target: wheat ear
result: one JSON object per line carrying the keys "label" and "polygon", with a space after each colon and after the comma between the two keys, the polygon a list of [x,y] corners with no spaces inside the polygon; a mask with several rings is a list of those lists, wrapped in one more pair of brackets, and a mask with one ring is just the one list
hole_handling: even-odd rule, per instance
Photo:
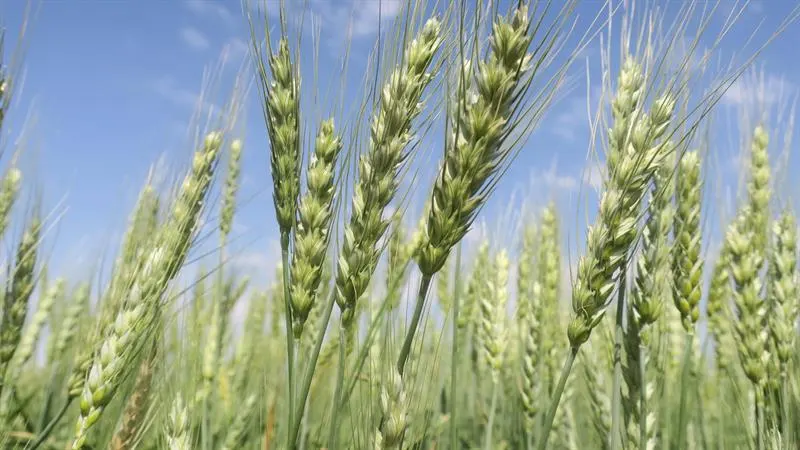
{"label": "wheat ear", "polygon": [[[31,358],[43,327],[50,317],[50,313],[56,301],[62,298],[65,288],[66,283],[64,279],[57,279],[53,284],[47,287],[40,298],[36,311],[27,325],[19,342],[17,350],[11,362],[11,366],[15,370],[21,370],[22,366]],[[15,378],[9,378],[10,382]]]}
{"label": "wheat ear", "polygon": [[190,425],[188,411],[180,395],[178,395],[172,405],[167,419],[166,428],[166,441],[167,447],[171,450],[189,450],[193,448],[193,444],[190,435]]}
{"label": "wheat ear", "polygon": [[154,342],[153,347],[140,363],[132,393],[125,407],[122,417],[122,423],[120,429],[114,434],[110,445],[112,450],[125,450],[134,449],[138,439],[142,424],[147,413],[147,408],[151,401],[152,379],[155,371],[157,348]]}
{"label": "wheat ear", "polygon": [[186,177],[173,207],[172,215],[163,227],[157,239],[157,244],[147,257],[133,285],[128,292],[122,308],[100,344],[99,352],[91,359],[91,366],[81,394],[81,414],[77,421],[72,448],[76,450],[84,447],[89,431],[101,416],[107,404],[113,397],[136,349],[153,325],[154,312],[168,284],[175,276],[183,263],[195,233],[200,213],[213,176],[223,135],[215,132],[208,135],[204,141],[203,149],[195,153],[191,171]]}
{"label": "wheat ear", "polygon": [[609,153],[607,162],[609,177],[605,182],[604,191],[601,195],[598,219],[589,229],[587,239],[587,254],[581,257],[578,264],[577,278],[572,296],[574,316],[567,330],[571,346],[577,347],[587,341],[592,330],[602,317],[610,295],[613,291],[621,268],[626,264],[628,253],[637,236],[636,220],[639,213],[639,205],[653,175],[663,161],[665,145],[661,144],[653,146],[653,142],[665,132],[669,124],[675,101],[665,97],[656,101],[649,117],[639,111],[643,86],[641,67],[630,57],[625,63],[620,74],[618,93],[612,104],[614,123],[610,135]]}
{"label": "wheat ear", "polygon": [[517,303],[516,310],[519,320],[526,320],[535,302],[539,301],[539,298],[532,298],[534,286],[537,282],[536,263],[537,257],[536,252],[538,243],[537,236],[538,231],[535,222],[529,222],[523,227],[517,264]]}
{"label": "wheat ear", "polygon": [[656,445],[656,409],[651,400],[656,392],[655,380],[649,375],[653,374],[656,360],[651,354],[657,344],[652,326],[662,314],[665,302],[671,291],[670,263],[671,249],[669,238],[674,216],[672,200],[675,188],[673,164],[666,163],[657,171],[651,191],[648,207],[649,216],[642,232],[642,249],[636,263],[636,272],[628,314],[628,326],[625,337],[626,360],[623,374],[627,389],[624,397],[629,444],[634,448],[649,448]]}
{"label": "wheat ear", "polygon": [[[19,169],[12,167],[7,172],[0,183],[0,236],[4,235],[8,222],[9,215],[18,196],[22,175]],[[0,117],[0,126],[3,120]]]}
{"label": "wheat ear", "polygon": [[[424,239],[417,259],[422,275],[431,276],[440,270],[452,249],[464,236],[474,220],[475,215],[487,198],[486,184],[495,177],[509,153],[503,145],[509,127],[513,126],[511,113],[523,96],[517,93],[518,84],[530,68],[530,55],[527,51],[533,37],[529,33],[530,20],[526,6],[515,10],[509,19],[500,18],[494,23],[489,52],[485,61],[477,65],[474,81],[462,80],[462,92],[457,92],[458,103],[454,117],[450,117],[454,135],[448,141],[443,164],[434,185]],[[472,100],[468,100],[467,88],[472,83],[475,87]],[[471,65],[467,63],[462,70],[471,71]]]}
{"label": "wheat ear", "polygon": [[291,269],[291,294],[293,325],[295,337],[302,335],[304,325],[317,297],[329,241],[330,224],[333,213],[333,203],[335,190],[334,181],[336,162],[343,146],[342,141],[335,131],[334,122],[330,119],[322,123],[316,137],[315,149],[311,157],[307,172],[307,192],[300,201],[298,212],[298,223]]}
{"label": "wheat ear", "polygon": [[69,306],[67,308],[56,335],[52,341],[53,342],[52,349],[50,353],[50,359],[61,357],[71,345],[78,331],[80,318],[85,314],[88,307],[91,292],[89,283],[83,282],[76,287],[72,295]]}
{"label": "wheat ear", "polygon": [[706,313],[708,317],[709,332],[714,336],[715,361],[717,367],[720,371],[729,369],[731,362],[736,358],[735,351],[736,344],[733,340],[731,325],[731,316],[729,306],[732,295],[730,265],[730,250],[727,244],[728,240],[723,240],[723,245],[712,269],[711,279],[708,294]]}
{"label": "wheat ear", "polygon": [[484,336],[483,349],[490,372],[492,381],[492,387],[491,402],[484,447],[489,450],[494,444],[492,439],[493,429],[493,423],[497,406],[498,391],[502,380],[501,377],[507,355],[508,333],[508,321],[506,315],[506,307],[508,299],[508,290],[509,262],[507,252],[503,249],[497,255],[492,266],[492,275],[484,296],[480,301],[481,321]]}
{"label": "wheat ear", "polygon": [[[396,194],[400,174],[409,157],[408,148],[414,137],[412,123],[423,110],[423,93],[434,76],[429,69],[442,43],[441,24],[435,16],[426,22],[416,37],[406,46],[402,63],[395,67],[380,92],[379,106],[371,119],[368,151],[358,159],[358,178],[354,186],[351,216],[344,230],[344,242],[337,261],[334,288],[330,295],[341,310],[340,326],[353,331],[356,303],[366,290],[377,264],[382,248],[378,245],[390,224],[392,217],[384,218],[384,211]],[[294,445],[318,358],[325,330],[330,319],[333,303],[327,303],[320,325],[321,330],[304,374],[295,413],[290,421],[289,434],[289,446]],[[343,375],[340,370],[333,402],[338,405]]]}
{"label": "wheat ear", "polygon": [[[540,359],[541,351],[539,342],[541,338],[541,324],[537,316],[532,309],[527,309],[524,325],[526,325],[523,336],[522,377],[522,383],[520,392],[523,408],[525,429],[530,447],[536,431],[538,414],[540,409],[538,398],[543,393],[542,389],[543,383],[541,371],[539,366],[541,363]],[[538,282],[534,282],[533,287],[527,297],[528,301],[537,302],[541,295],[541,286]]]}
{"label": "wheat ear", "polygon": [[246,435],[248,422],[251,418],[255,409],[257,398],[255,395],[249,395],[246,399],[230,426],[226,437],[220,449],[223,450],[232,450],[240,448],[244,445],[244,439]]}
{"label": "wheat ear", "polygon": [[676,186],[676,210],[673,230],[674,234],[673,257],[672,265],[673,271],[673,295],[674,303],[681,317],[681,322],[685,332],[684,343],[684,354],[682,363],[680,399],[677,430],[678,430],[678,445],[684,445],[686,432],[693,424],[687,424],[686,404],[688,393],[687,386],[691,383],[690,378],[695,375],[692,355],[695,344],[695,325],[699,317],[699,302],[702,295],[702,284],[703,262],[701,258],[701,238],[702,232],[700,225],[702,183],[701,172],[701,163],[697,152],[685,152],[679,162]]}
{"label": "wheat ear", "polygon": [[[455,117],[450,118],[454,135],[448,139],[442,166],[434,184],[425,232],[417,258],[418,267],[423,275],[415,308],[398,360],[398,367],[402,373],[418,324],[424,304],[430,280],[444,265],[453,247],[464,237],[491,191],[490,185],[502,170],[503,164],[509,156],[511,149],[503,143],[513,125],[512,114],[524,97],[518,90],[518,84],[531,68],[528,48],[532,40],[527,6],[520,6],[508,18],[498,17],[493,25],[489,51],[485,60],[476,66],[476,72],[471,83],[475,86],[473,101],[468,101],[467,93],[469,73],[463,73],[460,82],[461,92],[456,93],[458,100],[455,110]],[[471,69],[471,64],[465,64],[462,71]]]}
{"label": "wheat ear", "polygon": [[[300,108],[299,104],[300,80],[298,69],[292,58],[288,40],[282,37],[274,54],[270,55],[266,66],[260,61],[258,65],[262,92],[264,99],[263,110],[265,117],[270,145],[270,159],[274,191],[273,195],[277,220],[282,233],[287,234],[295,227],[297,204],[300,188],[301,153],[300,146]],[[267,73],[268,66],[271,77]]]}
{"label": "wheat ear", "polygon": [[769,292],[770,296],[769,302],[771,310],[769,322],[771,335],[775,345],[776,355],[781,366],[781,371],[785,373],[788,367],[795,346],[796,336],[796,326],[798,315],[798,292],[798,288],[797,251],[798,247],[797,236],[797,222],[792,212],[787,209],[773,225],[774,247],[770,255]]}
{"label": "wheat ear", "polygon": [[697,152],[687,152],[681,157],[677,178],[676,201],[677,205],[674,224],[673,269],[674,299],[676,307],[680,313],[684,329],[690,333],[694,333],[694,326],[699,317],[699,302],[702,294],[701,290],[703,262],[701,258],[701,246],[700,211],[702,184],[700,169],[700,160]]}
{"label": "wheat ear", "polygon": [[773,246],[770,256],[770,261],[767,281],[768,287],[769,326],[774,352],[777,359],[776,363],[778,374],[773,379],[773,388],[780,391],[782,411],[780,412],[781,436],[791,443],[792,425],[788,423],[792,416],[788,406],[790,396],[789,375],[792,357],[795,349],[797,320],[800,307],[798,300],[800,276],[797,267],[798,253],[797,232],[797,224],[794,214],[787,208],[773,224]]}
{"label": "wheat ear", "polygon": [[731,252],[731,275],[734,282],[734,300],[737,320],[735,328],[738,339],[739,356],[746,375],[754,385],[758,386],[765,381],[766,363],[768,356],[767,305],[762,295],[763,284],[759,274],[766,260],[766,239],[768,231],[766,226],[769,215],[770,189],[769,185],[770,173],[768,161],[768,133],[760,126],[754,130],[753,140],[751,145],[747,204],[739,212],[726,237]]}
{"label": "wheat ear", "polygon": [[41,224],[38,218],[34,217],[24,232],[17,248],[15,263],[11,274],[10,285],[3,296],[3,304],[2,317],[0,317],[0,395],[6,384],[6,373],[9,364],[17,351],[26,317],[30,298],[35,286],[35,275]]}
{"label": "wheat ear", "polygon": [[442,42],[440,21],[432,17],[426,23],[417,37],[409,45],[405,52],[405,62],[393,71],[381,94],[381,106],[372,119],[369,151],[359,159],[359,177],[354,190],[351,217],[345,229],[343,248],[338,260],[336,280],[336,300],[342,312],[343,322],[350,322],[353,318],[356,302],[365,291],[377,263],[380,249],[377,245],[389,225],[389,220],[383,218],[383,211],[396,194],[399,172],[407,158],[406,148],[413,138],[412,123],[422,110],[422,94],[434,75],[428,71]]}
{"label": "wheat ear", "polygon": [[644,81],[641,67],[629,56],[623,65],[619,78],[618,92],[612,104],[614,123],[610,133],[607,159],[608,179],[604,180],[604,189],[601,195],[598,216],[595,222],[588,230],[586,254],[579,259],[576,279],[572,294],[573,317],[567,330],[571,348],[564,365],[558,387],[544,424],[544,438],[540,440],[539,448],[544,450],[560,398],[559,390],[563,390],[578,350],[589,338],[592,331],[602,318],[610,298],[627,262],[627,257],[636,239],[638,231],[637,224],[641,201],[654,174],[663,162],[666,144],[654,144],[668,129],[675,100],[667,96],[656,99],[648,116],[640,111]]}
{"label": "wheat ear", "polygon": [[379,448],[383,450],[398,450],[401,448],[403,436],[408,425],[407,400],[402,378],[398,372],[392,368],[386,375],[382,383],[380,395],[380,403],[383,419],[379,428],[378,441]]}

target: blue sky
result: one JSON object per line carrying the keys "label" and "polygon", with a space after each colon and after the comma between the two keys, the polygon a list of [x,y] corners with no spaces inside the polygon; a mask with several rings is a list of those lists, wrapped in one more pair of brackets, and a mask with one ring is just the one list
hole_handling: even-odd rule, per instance
{"label": "blue sky", "polygon": [[[117,245],[128,214],[150,167],[159,160],[162,173],[172,173],[185,166],[191,147],[185,136],[203,84],[204,69],[216,66],[224,50],[230,63],[221,72],[219,85],[222,93],[230,87],[240,61],[247,56],[248,29],[238,1],[209,0],[175,1],[92,0],[72,1],[41,0],[28,32],[23,84],[6,130],[12,138],[18,136],[26,119],[29,127],[26,148],[21,161],[29,194],[34,186],[45,192],[45,206],[63,212],[52,235],[52,268],[56,275],[88,276],[91,266],[109,247]],[[497,189],[485,213],[494,217],[520,206],[527,200],[539,205],[550,196],[558,198],[564,220],[565,245],[583,240],[582,226],[576,224],[581,196],[594,179],[591,163],[587,168],[586,63],[594,70],[600,64],[596,41],[591,43],[571,73],[575,81],[544,118]],[[256,89],[247,98],[243,123],[245,149],[241,208],[235,231],[241,244],[235,260],[241,269],[271,278],[277,254],[277,236],[272,205],[267,146]],[[347,80],[348,97],[360,92],[366,58],[377,36],[380,9],[388,25],[400,2],[371,0],[309,0],[310,9],[322,30],[319,62],[323,78],[334,74],[349,28],[353,34],[350,76]],[[759,61],[767,90],[761,95],[749,84],[736,84],[722,102],[716,135],[728,137],[708,148],[720,166],[713,170],[728,186],[737,176],[738,137],[729,130],[741,107],[760,99],[773,108],[781,99],[775,92],[794,93],[800,74],[796,45],[800,40],[800,26],[794,25],[765,51]],[[756,26],[761,25],[754,42],[762,42],[794,6],[790,0],[752,1],[731,35],[722,43],[721,54],[741,49]],[[0,4],[12,47],[26,2],[7,1]],[[585,0],[579,8],[578,32],[585,27],[603,3]],[[424,196],[425,188],[415,194],[413,202],[418,204]],[[304,78],[304,92],[311,93],[312,81]],[[798,169],[796,156],[788,164]]]}

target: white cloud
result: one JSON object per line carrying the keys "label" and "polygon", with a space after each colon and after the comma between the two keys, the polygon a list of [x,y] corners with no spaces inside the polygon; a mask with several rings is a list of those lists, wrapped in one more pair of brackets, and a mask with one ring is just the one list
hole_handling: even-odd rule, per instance
{"label": "white cloud", "polygon": [[250,47],[248,43],[244,40],[240,38],[231,38],[223,47],[223,51],[229,59],[237,64],[241,61],[248,56]]}
{"label": "white cloud", "polygon": [[248,271],[271,272],[269,269],[275,269],[276,267],[274,260],[269,259],[266,254],[258,252],[247,252],[236,256],[231,262],[236,266],[243,269],[247,269]]}
{"label": "white cloud", "polygon": [[752,0],[748,5],[748,10],[750,13],[757,14],[763,14],[765,10],[765,6],[763,2],[756,0]]}
{"label": "white cloud", "polygon": [[602,186],[603,179],[604,173],[604,166],[598,161],[594,161],[588,166],[584,170],[583,179],[584,183],[585,183],[596,191],[599,192]]}
{"label": "white cloud", "polygon": [[232,226],[232,232],[234,236],[240,236],[245,234],[251,231],[251,227],[245,223],[243,223],[241,219],[237,216],[234,219]]}
{"label": "white cloud", "polygon": [[[349,41],[374,38],[378,31],[384,32],[392,27],[392,21],[401,14],[405,1],[401,0],[318,0],[298,1],[290,0],[285,3],[286,9],[285,14],[291,27],[298,26],[302,22],[297,18],[305,16],[303,33],[309,32],[314,36],[319,29],[322,36],[321,44],[329,53],[338,54],[343,50],[341,46]],[[276,28],[280,2],[276,0],[247,0],[248,13],[260,18],[267,17],[273,30]]]}
{"label": "white cloud", "polygon": [[563,174],[557,172],[555,164],[553,164],[550,168],[545,171],[539,170],[534,170],[531,176],[531,184],[535,187],[543,187],[547,190],[564,191],[569,192],[577,190],[579,186],[579,181],[575,176]]}
{"label": "white cloud", "polygon": [[387,21],[393,19],[400,11],[402,3],[398,0],[385,0],[381,1],[369,0],[357,0],[354,2],[353,19],[351,24],[353,36],[366,36],[377,32],[379,25],[379,21]]}
{"label": "white cloud", "polygon": [[170,175],[171,174],[166,153],[161,153],[154,163],[151,166],[148,176],[148,182],[157,188],[162,188],[166,186]]}
{"label": "white cloud", "polygon": [[183,108],[187,108],[198,111],[204,115],[212,115],[217,112],[218,108],[202,96],[200,91],[194,91],[181,86],[175,79],[169,76],[165,76],[156,80],[152,85],[153,91],[158,95],[174,105]]}
{"label": "white cloud", "polygon": [[755,76],[745,77],[740,78],[727,90],[722,99],[724,103],[733,106],[751,106],[764,108],[778,103],[794,90],[794,85],[784,77],[771,74],[766,75],[762,72]]}
{"label": "white cloud", "polygon": [[193,27],[185,27],[180,30],[180,38],[187,46],[194,50],[199,51],[206,50],[210,45],[209,39],[199,30]]}
{"label": "white cloud", "polygon": [[597,110],[603,102],[603,88],[599,85],[591,85],[588,92],[585,91],[585,86],[575,86],[581,90],[566,98],[563,103],[555,105],[558,111],[554,116],[552,126],[549,127],[555,135],[569,142],[586,139],[590,133],[592,126],[592,122],[596,120]]}
{"label": "white cloud", "polygon": [[378,31],[381,21],[383,26],[397,16],[402,7],[402,2],[398,0],[354,0],[346,2],[333,2],[326,0],[313,0],[311,4],[311,11],[315,18],[321,22],[323,28],[341,34],[341,30],[347,30],[347,36],[358,37],[364,37],[372,35]]}
{"label": "white cloud", "polygon": [[192,107],[196,105],[199,99],[198,93],[179,86],[172,77],[162,77],[154,83],[153,88],[156,93],[170,102],[178,106]]}
{"label": "white cloud", "polygon": [[271,283],[275,281],[275,275],[280,259],[280,245],[277,239],[271,239],[263,251],[248,249],[232,254],[230,260],[230,264],[243,275],[250,276],[251,286],[257,289],[262,289],[268,287]]}
{"label": "white cloud", "polygon": [[472,226],[464,237],[464,242],[466,243],[465,248],[470,249],[477,249],[478,245],[489,237],[487,226],[484,219],[479,219],[474,222]]}
{"label": "white cloud", "polygon": [[227,25],[233,25],[236,19],[233,13],[225,6],[213,0],[187,0],[183,3],[189,11],[198,16],[205,17],[221,21]]}
{"label": "white cloud", "polygon": [[75,240],[73,245],[67,247],[63,254],[64,258],[55,261],[51,266],[52,272],[69,280],[91,278],[91,272],[95,267],[96,261],[100,261],[107,252],[109,248],[113,248],[116,245],[118,232],[107,228],[103,229],[96,229],[79,237]]}
{"label": "white cloud", "polygon": [[558,174],[553,171],[549,171],[542,174],[542,180],[547,186],[558,190],[571,191],[576,190],[579,184],[577,179],[575,177],[568,175],[564,175]]}
{"label": "white cloud", "polygon": [[[258,17],[265,13],[268,17],[277,18],[279,15],[281,0],[247,0],[245,3],[245,7],[248,11],[247,12],[257,17]],[[290,1],[285,3],[286,7],[289,11],[294,11],[294,8],[298,3],[302,5],[305,2],[294,2]]]}
{"label": "white cloud", "polygon": [[739,173],[746,166],[747,162],[746,156],[739,152],[730,156],[730,167],[735,173]]}
{"label": "white cloud", "polygon": [[557,136],[569,142],[576,142],[578,135],[583,136],[588,127],[586,96],[579,97],[575,96],[569,99],[566,104],[559,113],[555,115],[553,128],[552,129]]}

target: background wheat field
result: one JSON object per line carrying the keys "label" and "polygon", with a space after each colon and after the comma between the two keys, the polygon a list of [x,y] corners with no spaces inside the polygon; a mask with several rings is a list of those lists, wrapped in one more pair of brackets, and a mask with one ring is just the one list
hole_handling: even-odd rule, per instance
{"label": "background wheat field", "polygon": [[0,263],[0,447],[11,449],[647,449],[800,449],[800,282],[797,221],[800,163],[793,138],[800,66],[795,54],[800,32],[800,7],[789,1],[477,0],[192,0],[169,2],[35,0],[0,4],[3,29],[0,41]]}

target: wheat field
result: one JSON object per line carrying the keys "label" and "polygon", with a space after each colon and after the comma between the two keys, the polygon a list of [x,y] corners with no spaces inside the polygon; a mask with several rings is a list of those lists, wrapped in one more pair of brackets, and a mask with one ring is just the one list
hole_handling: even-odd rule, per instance
{"label": "wheat field", "polygon": [[[773,92],[759,68],[765,51],[798,28],[798,6],[767,31],[741,23],[751,7],[748,2],[385,0],[394,20],[383,22],[367,57],[341,48],[341,73],[352,57],[368,60],[359,92],[344,94],[334,69],[319,66],[304,40],[302,2],[252,1],[242,3],[238,19],[249,32],[247,54],[232,86],[216,86],[226,100],[195,115],[187,139],[193,150],[172,182],[153,176],[138,181],[138,196],[120,241],[108,244],[111,256],[79,279],[50,270],[51,247],[43,243],[61,219],[61,210],[34,194],[38,177],[19,162],[27,153],[24,139],[3,139],[3,169],[0,181],[0,235],[6,238],[0,322],[0,447],[12,449],[643,449],[800,449],[800,282],[793,122],[795,94]],[[558,145],[579,147],[587,174],[568,205],[552,193],[525,192],[520,203],[509,189],[521,167],[538,158],[549,117],[577,86],[592,86],[579,127],[589,139],[575,143],[566,134]],[[280,244],[275,273],[243,273],[234,262],[243,245],[235,220],[244,206],[270,211],[272,223],[260,226]],[[0,128],[22,83],[26,36],[20,31],[15,47],[0,56]],[[265,147],[249,145],[243,131],[245,105],[256,104]],[[257,171],[268,186],[262,196],[242,198],[243,173]],[[722,189],[719,147],[738,156],[733,183]],[[761,94],[732,108],[721,104],[745,87]],[[753,32],[748,44],[732,52],[729,40]],[[247,154],[263,154],[268,165],[249,168]]]}

